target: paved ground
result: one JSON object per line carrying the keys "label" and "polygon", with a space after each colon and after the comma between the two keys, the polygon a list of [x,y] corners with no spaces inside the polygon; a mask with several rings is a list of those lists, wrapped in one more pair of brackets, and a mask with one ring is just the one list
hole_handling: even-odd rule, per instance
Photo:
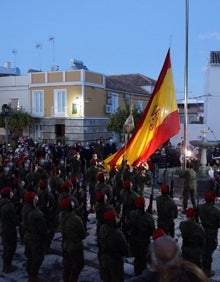
{"label": "paved ground", "polygon": [[[86,265],[81,273],[79,281],[82,282],[97,282],[101,281],[99,277],[99,267],[97,259],[97,250],[95,232],[95,214],[89,214],[88,230],[89,234],[84,241],[85,251],[84,250]],[[62,267],[61,244],[61,237],[59,233],[56,233],[52,245],[53,253],[46,255],[44,261],[40,270],[40,277],[44,279],[45,282],[62,282]],[[6,281],[17,282],[24,282],[28,280],[25,268],[24,246],[19,243],[15,255],[14,263],[17,267],[16,271],[7,275],[0,273],[0,282]],[[181,183],[177,176],[174,179],[174,198],[178,205],[180,211],[178,217],[175,221],[176,231],[176,238],[181,245],[181,238],[178,227],[180,221],[186,217],[181,213],[181,190],[180,192]],[[217,274],[209,281],[215,282],[220,281],[220,247],[219,245],[214,254],[213,268]],[[124,265],[126,274],[126,278],[133,276],[133,258],[126,258]],[[149,198],[151,190],[150,186],[145,188],[145,197]],[[154,197],[160,194],[159,188],[155,188],[154,193]],[[2,261],[0,258],[0,272],[2,267]],[[154,211],[155,209],[155,201],[153,204]],[[217,202],[216,205],[220,206],[220,202]],[[156,213],[153,214],[156,220]],[[219,236],[219,244],[220,242],[220,234]],[[200,198],[200,203],[202,200]]]}

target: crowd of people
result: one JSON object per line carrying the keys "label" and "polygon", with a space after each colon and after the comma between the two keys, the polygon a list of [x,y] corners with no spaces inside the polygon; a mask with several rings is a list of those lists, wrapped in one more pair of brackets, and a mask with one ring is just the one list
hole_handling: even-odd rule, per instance
{"label": "crowd of people", "polygon": [[[64,146],[60,144],[36,143],[30,138],[20,138],[16,147],[2,145],[0,149],[0,229],[3,248],[2,254],[4,274],[15,271],[13,260],[18,240],[25,245],[26,269],[30,282],[41,282],[38,273],[46,254],[51,253],[51,245],[55,232],[61,232],[62,237],[63,265],[63,282],[78,281],[79,276],[85,265],[83,249],[83,241],[89,234],[87,230],[88,214],[93,213],[96,218],[96,231],[100,277],[105,282],[125,281],[124,266],[124,257],[134,257],[134,277],[129,281],[160,281],[160,274],[165,275],[168,282],[168,274],[163,274],[166,268],[172,268],[176,275],[181,271],[180,267],[193,268],[186,262],[191,262],[195,268],[199,268],[198,273],[211,277],[214,273],[211,267],[212,263],[212,256],[217,246],[217,237],[220,224],[220,210],[214,205],[216,193],[215,189],[209,189],[205,195],[205,204],[198,205],[193,197],[197,191],[194,182],[195,171],[190,161],[186,173],[180,176],[185,178],[183,193],[183,212],[186,216],[185,220],[181,222],[179,227],[182,235],[182,246],[175,239],[175,220],[178,215],[177,205],[172,196],[172,187],[168,184],[166,171],[169,166],[179,165],[178,154],[173,153],[169,144],[159,150],[145,163],[133,168],[125,159],[120,167],[113,167],[109,173],[103,167],[103,159],[115,152],[117,148],[111,137],[105,145],[100,138],[94,143],[83,146],[77,143],[72,146]],[[162,194],[156,198],[156,219],[152,212],[152,201],[144,197],[144,191],[157,184]],[[188,193],[191,197],[192,207],[188,207]],[[206,280],[180,280],[184,281],[208,281]]]}

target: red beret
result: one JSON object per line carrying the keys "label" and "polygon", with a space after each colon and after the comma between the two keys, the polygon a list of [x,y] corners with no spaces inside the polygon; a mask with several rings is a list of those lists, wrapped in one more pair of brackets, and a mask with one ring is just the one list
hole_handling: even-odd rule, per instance
{"label": "red beret", "polygon": [[104,180],[104,173],[102,172],[98,172],[100,173],[97,173],[96,177],[97,181],[102,182],[103,184]]}
{"label": "red beret", "polygon": [[1,189],[1,195],[7,196],[8,195],[12,192],[12,188],[8,187],[5,187]]}
{"label": "red beret", "polygon": [[70,208],[71,200],[71,198],[70,197],[66,197],[62,199],[60,203],[60,205],[61,209],[65,209]]}
{"label": "red beret", "polygon": [[137,207],[141,207],[145,206],[145,198],[141,196],[139,198],[138,196],[135,200],[135,206]]}
{"label": "red beret", "polygon": [[104,196],[105,196],[104,192],[100,191],[101,192],[97,192],[95,196],[96,201],[99,202],[104,200]]}
{"label": "red beret", "polygon": [[155,229],[153,232],[152,236],[153,240],[155,240],[159,238],[160,237],[165,235],[165,231],[161,228],[157,228],[159,229]]}
{"label": "red beret", "polygon": [[36,195],[36,193],[32,191],[29,191],[25,193],[24,196],[24,201],[27,202],[32,202],[34,199]]}
{"label": "red beret", "polygon": [[114,210],[109,210],[105,212],[104,213],[104,219],[106,222],[110,222],[114,220],[116,216],[116,214]]}
{"label": "red beret", "polygon": [[123,188],[130,189],[131,188],[131,184],[130,180],[124,180],[123,184]]}
{"label": "red beret", "polygon": [[190,208],[186,209],[186,216],[189,218],[193,218],[191,219],[196,218],[196,210],[193,208]]}
{"label": "red beret", "polygon": [[207,191],[204,196],[205,200],[210,201],[215,199],[215,195],[213,191]]}
{"label": "red beret", "polygon": [[79,180],[77,176],[73,176],[71,179],[71,183],[74,184],[78,183],[79,181]]}
{"label": "red beret", "polygon": [[64,182],[62,187],[64,188],[62,189],[70,189],[72,187],[72,183],[70,181],[66,181]]}
{"label": "red beret", "polygon": [[42,189],[46,189],[48,184],[48,183],[47,179],[41,179],[39,182],[39,188]]}
{"label": "red beret", "polygon": [[168,193],[169,191],[169,186],[166,184],[161,184],[161,193]]}

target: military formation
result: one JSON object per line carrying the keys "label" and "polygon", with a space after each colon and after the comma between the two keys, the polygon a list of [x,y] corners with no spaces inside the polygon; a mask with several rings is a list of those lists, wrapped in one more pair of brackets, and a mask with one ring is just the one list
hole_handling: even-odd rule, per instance
{"label": "military formation", "polygon": [[[179,211],[173,197],[173,187],[168,182],[167,176],[169,167],[175,164],[179,165],[178,157],[171,154],[170,144],[157,151],[146,163],[133,167],[124,159],[120,167],[112,167],[110,172],[106,171],[103,165],[103,159],[116,151],[116,146],[110,138],[106,144],[100,139],[94,143],[83,146],[77,143],[72,146],[64,146],[60,144],[42,144],[34,143],[30,138],[20,139],[17,146],[2,146],[0,152],[0,165],[1,169],[0,178],[0,222],[2,245],[3,273],[9,273],[17,270],[13,262],[18,240],[25,246],[24,255],[27,273],[29,282],[36,282],[43,281],[39,276],[39,271],[46,255],[52,252],[51,244],[56,232],[60,232],[62,237],[63,275],[63,282],[78,281],[81,272],[85,265],[83,241],[89,234],[87,226],[89,212],[94,214],[96,219],[96,238],[100,275],[100,279],[105,282],[125,281],[124,264],[124,257],[134,257],[134,277],[132,281],[141,277],[147,281],[159,281],[159,274],[170,259],[174,263],[179,256],[184,260],[192,262],[205,273],[208,278],[213,276],[212,264],[213,254],[218,244],[218,230],[220,226],[220,211],[215,205],[216,187],[211,185],[207,189],[204,198],[205,202],[199,205],[196,199],[197,191],[195,162],[191,160],[187,164],[187,169],[179,176],[184,178],[183,197],[183,209]],[[185,217],[178,226],[182,237],[181,247],[175,240],[175,221],[180,211]],[[172,248],[172,257],[168,258],[162,253],[157,253],[157,244]],[[162,194],[155,198],[156,210],[152,210],[153,192],[154,187],[159,187]],[[150,200],[144,197],[147,188],[151,193]],[[154,264],[155,271],[145,271]],[[209,183],[214,183],[214,173]],[[164,260],[162,268],[160,259]],[[165,247],[164,253],[168,252]]]}

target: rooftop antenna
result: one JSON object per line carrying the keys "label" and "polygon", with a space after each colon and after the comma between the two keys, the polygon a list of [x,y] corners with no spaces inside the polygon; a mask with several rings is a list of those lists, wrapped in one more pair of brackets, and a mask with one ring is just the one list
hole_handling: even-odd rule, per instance
{"label": "rooftop antenna", "polygon": [[39,50],[39,57],[40,69],[41,71],[41,54],[42,44],[40,43],[36,43],[35,48]]}
{"label": "rooftop antenna", "polygon": [[16,61],[17,51],[18,50],[14,49],[13,48],[12,53],[14,56],[14,68],[16,68]]}
{"label": "rooftop antenna", "polygon": [[53,58],[52,56],[53,60],[53,66],[55,63],[55,45],[54,47],[55,37],[53,36],[49,36],[49,41],[52,42],[53,54]]}

